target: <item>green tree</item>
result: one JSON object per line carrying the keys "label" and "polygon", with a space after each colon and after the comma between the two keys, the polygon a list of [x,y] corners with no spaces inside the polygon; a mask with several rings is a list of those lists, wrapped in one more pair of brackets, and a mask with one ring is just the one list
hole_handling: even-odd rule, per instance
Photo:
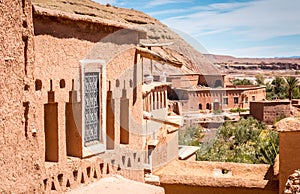
{"label": "green tree", "polygon": [[263,74],[258,74],[255,76],[256,80],[256,81],[258,85],[264,85],[265,84],[264,81],[265,83],[265,78]]}
{"label": "green tree", "polygon": [[273,100],[275,98],[276,94],[274,92],[274,86],[271,84],[267,83],[266,86],[266,96],[267,100]]}
{"label": "green tree", "polygon": [[290,101],[293,97],[293,92],[297,87],[298,89],[299,80],[295,77],[290,76],[285,78],[287,86],[288,96],[288,97]]}
{"label": "green tree", "polygon": [[180,129],[179,130],[179,135],[178,133],[179,139],[178,141],[179,145],[197,146],[199,146],[204,135],[202,133],[202,128],[195,125],[189,125],[184,127]]}
{"label": "green tree", "polygon": [[300,99],[300,92],[299,85],[298,87],[294,88],[292,92],[292,97],[295,99]]}
{"label": "green tree", "polygon": [[241,79],[243,80],[237,79],[235,79],[230,82],[234,85],[253,85],[250,80],[246,79]]}
{"label": "green tree", "polygon": [[255,164],[262,163],[273,164],[275,158],[278,153],[279,146],[278,139],[278,134],[276,131],[268,130],[263,123],[259,122],[251,117],[241,120],[235,123],[228,122],[218,129],[218,131],[214,139],[212,144],[202,145],[200,149],[197,153],[197,160],[216,161],[233,162],[248,163]]}
{"label": "green tree", "polygon": [[285,78],[279,77],[281,76],[276,76],[274,80],[273,79],[272,84],[274,88],[274,98],[284,99],[287,98],[287,92],[286,83],[284,79]]}

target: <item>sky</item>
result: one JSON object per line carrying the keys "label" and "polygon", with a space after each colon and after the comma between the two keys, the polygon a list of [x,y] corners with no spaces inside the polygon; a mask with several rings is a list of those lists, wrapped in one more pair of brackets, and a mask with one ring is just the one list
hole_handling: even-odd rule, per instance
{"label": "sky", "polygon": [[[137,1],[127,0],[93,0],[103,4],[108,3],[115,6],[127,8],[131,8],[142,11],[159,20],[178,33],[190,36],[189,40],[197,41],[199,47],[197,49],[204,53],[229,55],[237,57],[283,57],[300,56],[300,0],[204,0],[141,0]],[[200,47],[205,47],[205,51]]]}

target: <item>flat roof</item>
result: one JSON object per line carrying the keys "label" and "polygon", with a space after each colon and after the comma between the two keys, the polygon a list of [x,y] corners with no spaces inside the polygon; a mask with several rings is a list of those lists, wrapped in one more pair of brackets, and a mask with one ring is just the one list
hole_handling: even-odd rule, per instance
{"label": "flat roof", "polygon": [[179,146],[178,155],[179,159],[183,160],[194,154],[196,154],[194,153],[200,149],[200,147],[198,146],[187,146],[181,145]]}
{"label": "flat roof", "polygon": [[173,89],[185,90],[190,92],[197,91],[216,91],[214,92],[221,91],[235,91],[239,90],[243,91],[248,90],[253,90],[265,88],[265,86],[252,87],[246,88],[242,87],[244,88],[233,88],[229,87],[231,88],[225,88],[227,87],[223,88],[224,87],[216,88],[206,87],[202,87],[196,86],[198,87],[190,88],[186,88],[178,87],[180,88],[175,88]]}
{"label": "flat roof", "polygon": [[226,162],[192,161],[175,160],[171,162],[165,166],[153,172],[153,174],[159,176],[161,184],[180,184],[197,186],[220,187],[233,187],[256,188],[264,188],[271,183],[275,185],[279,181],[274,181],[272,176],[268,178],[270,180],[266,179],[266,175],[269,170],[272,166],[264,164],[247,164]]}
{"label": "flat roof", "polygon": [[140,40],[140,45],[146,47],[156,47],[169,46],[173,44],[173,42],[169,42],[159,43],[144,43],[141,41]]}
{"label": "flat roof", "polygon": [[300,118],[298,117],[288,117],[290,118],[286,118],[281,120],[275,124],[276,130],[280,132],[293,132],[300,131],[299,124],[300,126]]}
{"label": "flat roof", "polygon": [[200,75],[207,76],[226,76],[226,74],[210,74],[196,73],[191,73],[187,74],[175,74],[167,76],[169,77],[179,77],[190,76],[195,75],[202,76]]}
{"label": "flat roof", "polygon": [[274,101],[266,100],[262,100],[260,101],[253,101],[250,103],[257,103],[266,104],[279,103],[277,104],[281,103],[285,104],[289,104],[291,102],[288,100],[272,100]]}

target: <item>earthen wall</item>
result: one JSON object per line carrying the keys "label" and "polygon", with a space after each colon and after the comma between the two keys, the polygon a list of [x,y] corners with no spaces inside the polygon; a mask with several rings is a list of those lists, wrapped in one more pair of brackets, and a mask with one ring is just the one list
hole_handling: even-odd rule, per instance
{"label": "earthen wall", "polygon": [[[181,101],[183,105],[183,112],[187,112],[198,111],[203,112],[213,110],[224,110],[235,109],[239,108],[248,109],[251,101],[257,100],[261,100],[265,99],[266,92],[264,88],[256,88],[243,90],[238,88],[235,90],[230,89],[228,90],[217,90],[211,89],[195,91],[175,90],[175,92]],[[228,99],[226,104],[224,98]],[[237,98],[237,101],[234,99]]]}
{"label": "earthen wall", "polygon": [[286,117],[288,117],[291,115],[290,110],[290,103],[286,101],[271,101],[273,102],[268,101],[264,102],[265,101],[262,101],[258,102],[251,102],[250,105],[250,115],[261,121],[263,121],[268,124],[273,124],[277,121]]}
{"label": "earthen wall", "polygon": [[[288,179],[288,178],[294,171],[295,170],[300,168],[299,162],[300,158],[299,158],[298,154],[293,154],[299,150],[300,150],[300,144],[299,146],[300,137],[300,133],[299,131],[284,131],[279,133],[280,156],[279,159],[279,194],[283,193],[285,185]],[[289,130],[289,126],[286,126],[286,129]]]}
{"label": "earthen wall", "polygon": [[0,142],[1,146],[0,155],[1,184],[0,188],[0,192],[16,192],[14,193],[25,192],[32,193],[37,191],[38,180],[40,177],[40,171],[41,165],[38,152],[39,146],[38,141],[35,135],[35,122],[36,124],[35,111],[36,105],[32,103],[34,99],[32,96],[34,88],[33,80],[33,67],[34,63],[33,46],[31,0],[13,0],[11,1],[0,1],[0,35],[1,39],[0,50],[0,98],[1,96],[0,105]]}

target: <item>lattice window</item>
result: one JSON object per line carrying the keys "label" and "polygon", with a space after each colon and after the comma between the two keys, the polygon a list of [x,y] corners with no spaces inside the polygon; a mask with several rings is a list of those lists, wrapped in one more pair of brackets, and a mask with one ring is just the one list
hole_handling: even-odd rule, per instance
{"label": "lattice window", "polygon": [[85,115],[84,129],[85,137],[84,139],[85,143],[86,143],[98,140],[99,141],[99,110],[99,73],[97,72],[87,72],[89,73],[85,73],[84,80],[84,104],[85,102],[84,110]]}

